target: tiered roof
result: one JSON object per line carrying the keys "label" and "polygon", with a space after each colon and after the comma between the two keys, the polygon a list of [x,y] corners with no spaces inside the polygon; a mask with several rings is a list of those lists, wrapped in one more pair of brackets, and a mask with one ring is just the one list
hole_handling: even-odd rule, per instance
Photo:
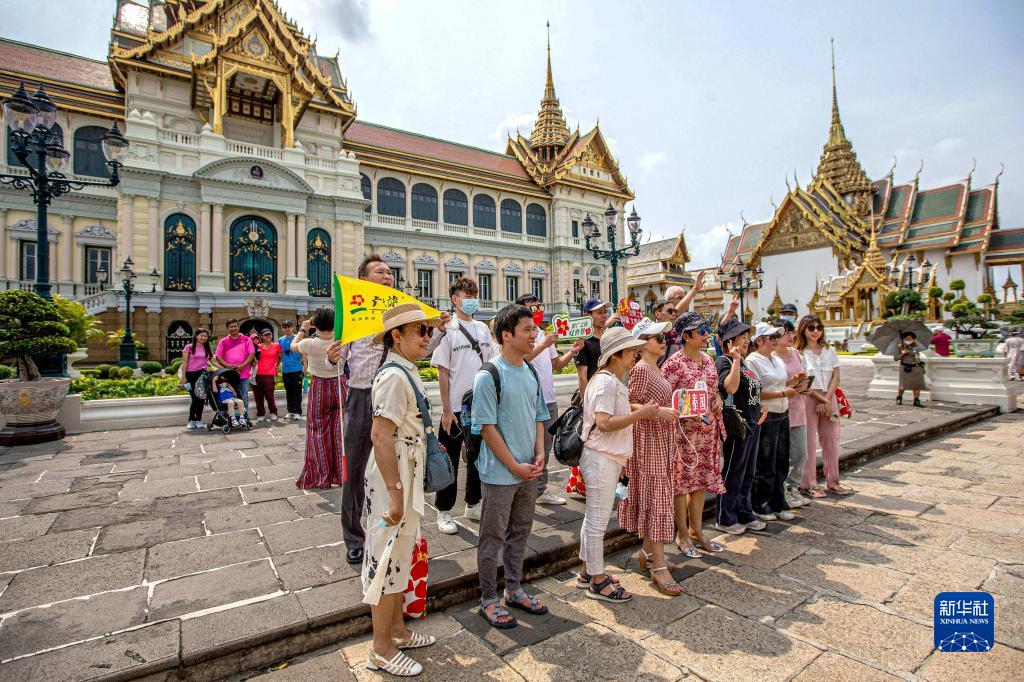
{"label": "tiered roof", "polygon": [[841,195],[869,193],[872,189],[870,180],[859,163],[851,143],[847,137],[841,121],[837,96],[834,45],[832,55],[832,111],[829,135],[820,159],[816,177],[827,181]]}

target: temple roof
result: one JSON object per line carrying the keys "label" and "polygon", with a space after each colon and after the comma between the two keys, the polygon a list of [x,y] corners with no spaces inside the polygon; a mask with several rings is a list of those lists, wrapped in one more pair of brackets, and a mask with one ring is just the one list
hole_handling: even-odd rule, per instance
{"label": "temple roof", "polygon": [[835,56],[833,45],[832,58],[832,106],[831,121],[828,138],[823,150],[815,176],[820,179],[826,180],[842,195],[860,192],[870,192],[872,188],[871,182],[861,166],[843,127],[838,106],[835,72]]}
{"label": "temple roof", "polygon": [[629,262],[643,263],[649,261],[662,261],[674,259],[685,263],[690,261],[684,235],[680,233],[678,237],[649,242],[641,244],[639,254],[631,258]]}
{"label": "temple roof", "polygon": [[536,122],[529,138],[531,147],[538,149],[545,147],[549,147],[559,150],[565,146],[570,134],[567,124],[554,88],[551,61],[550,36],[550,28],[548,24],[547,57],[547,67],[545,88]]}

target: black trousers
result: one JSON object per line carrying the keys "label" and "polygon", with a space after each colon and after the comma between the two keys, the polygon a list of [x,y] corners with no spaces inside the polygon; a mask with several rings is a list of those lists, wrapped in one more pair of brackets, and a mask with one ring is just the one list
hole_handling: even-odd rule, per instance
{"label": "black trousers", "polygon": [[765,421],[761,426],[760,435],[760,442],[757,454],[754,482],[751,494],[751,502],[754,511],[761,514],[773,513],[790,509],[784,498],[785,482],[789,468],[789,411],[781,413],[769,412]]}
{"label": "black trousers", "polygon": [[[438,437],[441,444],[446,450],[451,461],[453,469],[456,473],[455,480],[451,485],[436,494],[435,505],[439,511],[450,511],[454,506],[457,498],[458,472],[464,440],[460,418],[461,413],[455,413],[455,417],[450,433],[441,427]],[[467,466],[465,500],[466,504],[471,506],[481,502],[481,488],[479,475],[474,456]]]}
{"label": "black trousers", "polygon": [[202,421],[202,415],[204,407],[204,400],[196,397],[194,391],[197,380],[203,374],[202,370],[190,371],[185,373],[186,380],[191,386],[190,395],[191,399],[189,411],[189,421]]}
{"label": "black trousers", "polygon": [[363,547],[365,540],[365,531],[362,521],[365,498],[365,475],[372,447],[371,436],[372,410],[370,389],[350,388],[346,400],[343,418],[344,422],[343,445],[346,461],[347,480],[343,483],[341,516],[343,535],[346,547],[350,550]]}
{"label": "black trousers", "polygon": [[288,414],[302,414],[302,379],[303,375],[301,371],[294,372],[286,372],[281,375],[286,393],[287,409]]}

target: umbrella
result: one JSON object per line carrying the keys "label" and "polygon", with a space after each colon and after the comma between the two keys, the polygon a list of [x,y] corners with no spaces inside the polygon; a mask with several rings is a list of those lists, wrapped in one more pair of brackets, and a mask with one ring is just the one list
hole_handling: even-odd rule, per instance
{"label": "umbrella", "polygon": [[916,345],[918,350],[927,350],[930,344],[932,333],[922,321],[917,319],[889,319],[874,331],[871,338],[871,343],[877,347],[883,355],[894,355],[904,335],[912,332],[916,338]]}

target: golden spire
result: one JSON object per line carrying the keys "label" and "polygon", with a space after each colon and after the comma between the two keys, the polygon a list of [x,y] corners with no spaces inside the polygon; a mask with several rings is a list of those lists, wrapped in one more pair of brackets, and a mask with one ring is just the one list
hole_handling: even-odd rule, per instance
{"label": "golden spire", "polygon": [[775,295],[773,299],[770,303],[768,307],[775,311],[776,315],[784,304],[781,298],[778,287],[778,282],[776,282]]}
{"label": "golden spire", "polygon": [[886,268],[886,263],[877,241],[877,236],[874,223],[874,216],[872,210],[871,223],[871,231],[869,245],[865,253],[863,261],[864,265],[871,267],[876,273],[884,275]]}
{"label": "golden spire", "polygon": [[530,137],[530,145],[535,151],[545,156],[545,160],[550,161],[562,150],[570,134],[558,99],[555,92],[552,73],[550,47],[550,26],[548,22],[547,57],[547,68],[545,89],[537,119]]}
{"label": "golden spire", "polygon": [[818,178],[828,180],[841,196],[855,195],[850,199],[858,199],[861,205],[857,206],[860,211],[867,208],[865,199],[873,192],[870,180],[860,165],[851,143],[847,138],[841,121],[838,104],[835,69],[834,41],[830,41],[832,45],[832,105],[831,122],[828,139],[823,149],[816,174]]}

